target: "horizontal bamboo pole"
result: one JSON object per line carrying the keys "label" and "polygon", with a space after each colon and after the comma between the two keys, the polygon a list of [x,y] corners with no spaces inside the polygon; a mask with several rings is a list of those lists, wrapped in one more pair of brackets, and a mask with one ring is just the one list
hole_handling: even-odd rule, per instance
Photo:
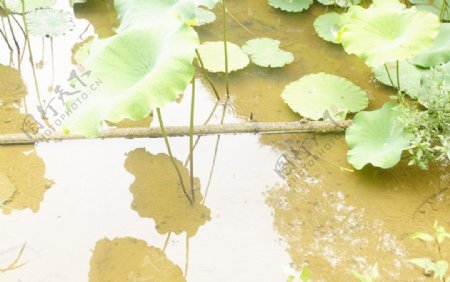
{"label": "horizontal bamboo pole", "polygon": [[[231,134],[243,134],[247,133],[262,134],[313,133],[341,132],[351,125],[351,121],[336,122],[320,121],[308,121],[304,122],[254,122],[230,124],[200,125],[194,127],[194,135],[203,136],[208,135]],[[158,138],[162,137],[162,133],[159,127],[153,128],[127,128],[123,129],[119,128],[103,130],[98,137],[90,138],[80,135],[67,135],[60,133],[56,133],[49,135],[42,134],[28,135],[23,133],[17,134],[8,134],[0,135],[0,145],[15,145],[32,144],[41,142],[88,139],[95,139],[125,138],[129,139],[136,138]],[[169,137],[178,137],[189,136],[189,127],[185,126],[166,126],[166,132]]]}

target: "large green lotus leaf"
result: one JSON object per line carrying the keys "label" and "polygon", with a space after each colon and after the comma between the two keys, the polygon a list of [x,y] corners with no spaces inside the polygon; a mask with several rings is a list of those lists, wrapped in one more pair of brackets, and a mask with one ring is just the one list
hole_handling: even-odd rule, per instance
{"label": "large green lotus leaf", "polygon": [[446,8],[442,9],[444,4],[444,0],[436,0],[432,1],[431,5],[428,1],[423,0],[423,1],[418,2],[416,8],[422,10],[427,11],[433,13],[437,16],[442,18],[442,20],[446,21],[450,21],[450,5],[447,4]]}
{"label": "large green lotus leaf", "polygon": [[[399,61],[399,66],[400,82],[401,90],[408,94],[411,98],[416,98],[421,88],[421,83],[420,83],[422,76],[428,72],[428,70],[419,68],[415,66],[407,61]],[[384,66],[380,66],[380,67],[372,69],[374,74],[375,78],[382,83],[388,86],[392,86],[385,68]],[[387,67],[395,88],[397,88],[397,80],[396,63],[388,63]]]}
{"label": "large green lotus leaf", "polygon": [[72,19],[72,15],[67,12],[50,8],[46,8],[44,9],[39,9],[29,12],[26,17],[29,33],[33,35],[40,36],[52,37],[62,35],[72,30],[74,26]]}
{"label": "large green lotus leaf", "polygon": [[396,110],[397,104],[392,102],[388,102],[380,109],[373,111],[356,113],[353,124],[346,131],[346,141],[350,149],[347,154],[348,160],[356,169],[361,169],[366,165],[370,163],[375,166],[386,169],[394,166],[400,161],[402,152],[410,146],[410,142],[404,132],[404,126],[399,119],[399,114]]}
{"label": "large green lotus leaf", "polygon": [[[53,6],[55,4],[56,0],[25,0],[24,3],[25,12],[29,12],[34,10],[36,9],[45,8],[49,8]],[[22,13],[22,4],[21,0],[5,0],[5,3],[7,7],[11,12],[16,13]],[[3,6],[0,0],[0,8],[3,8]]]}
{"label": "large green lotus leaf", "polygon": [[268,0],[269,5],[275,8],[277,8],[284,11],[291,12],[300,12],[304,10],[309,8],[312,4],[314,0]]}
{"label": "large green lotus leaf", "polygon": [[348,7],[349,7],[352,5],[356,5],[360,3],[362,1],[360,0],[318,0],[318,2],[322,4],[327,6],[332,5],[336,5],[343,8]]}
{"label": "large green lotus leaf", "polygon": [[176,99],[186,88],[193,76],[194,68],[192,62],[198,42],[198,36],[192,28],[184,24],[180,24],[177,28],[163,29],[159,26],[140,28],[124,31],[113,37],[93,43],[89,57],[85,63],[85,67],[92,72],[90,76],[103,81],[98,89],[83,102],[78,110],[74,111],[65,127],[65,131],[90,136],[97,135],[101,127],[101,122],[106,120],[116,123],[124,119],[139,120],[148,117],[154,108],[162,107]]}
{"label": "large green lotus leaf", "polygon": [[205,9],[199,9],[199,7],[204,7],[210,9],[214,8],[214,7],[218,1],[212,0],[166,0],[162,1],[136,0],[116,0],[114,4],[120,21],[119,32],[128,29],[135,27],[141,27],[145,25],[165,25],[170,26],[180,21],[182,22],[186,22],[192,25],[199,25],[213,21],[211,13],[205,13]]}
{"label": "large green lotus leaf", "polygon": [[342,44],[347,53],[356,55],[362,59],[371,67],[377,67],[389,62],[408,59],[431,46],[434,39],[438,33],[440,24],[439,19],[431,13],[417,10],[413,8],[406,9],[401,3],[389,1],[376,1],[369,8],[365,9],[359,6],[352,6],[347,13],[341,16],[341,29],[338,35],[338,39]]}
{"label": "large green lotus leaf", "polygon": [[331,117],[338,119],[343,116],[348,112],[357,112],[364,109],[368,106],[368,96],[366,92],[346,79],[338,76],[322,73],[318,73],[305,76],[298,80],[287,85],[282,93],[282,97],[292,110],[307,118],[318,120],[325,117],[327,110]]}
{"label": "large green lotus leaf", "polygon": [[[205,68],[210,72],[225,72],[225,62],[224,41],[218,41],[216,42],[205,42],[199,46],[198,51],[199,52]],[[228,64],[228,71],[230,72],[239,70],[244,68],[248,65],[250,61],[248,57],[242,50],[239,46],[231,42],[227,42]]]}
{"label": "large green lotus leaf", "polygon": [[280,41],[267,38],[256,38],[258,39],[253,39],[246,42],[242,49],[251,59],[256,65],[264,67],[282,67],[293,62],[294,61],[294,57],[292,53],[279,49]]}
{"label": "large green lotus leaf", "polygon": [[432,46],[419,54],[413,59],[413,63],[420,66],[428,68],[428,67],[432,67],[450,61],[450,23],[442,23],[438,36],[435,39]]}
{"label": "large green lotus leaf", "polygon": [[333,12],[331,13],[327,13],[320,16],[315,19],[314,23],[314,27],[317,34],[323,39],[330,42],[338,44],[337,37],[338,33],[340,29],[339,23],[340,19],[340,15],[337,13]]}

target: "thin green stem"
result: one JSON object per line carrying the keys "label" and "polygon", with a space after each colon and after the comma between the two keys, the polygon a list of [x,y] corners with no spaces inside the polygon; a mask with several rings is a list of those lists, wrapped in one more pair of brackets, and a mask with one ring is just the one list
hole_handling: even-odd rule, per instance
{"label": "thin green stem", "polygon": [[440,16],[439,17],[441,22],[445,21],[444,20],[445,12],[446,14],[448,5],[447,0],[443,0],[440,12]]}
{"label": "thin green stem", "polygon": [[396,64],[396,74],[398,90],[401,91],[400,79],[399,72],[400,72],[399,69],[399,62],[397,59]]}
{"label": "thin green stem", "polygon": [[223,16],[223,21],[224,41],[224,45],[225,65],[225,74],[226,94],[228,98],[229,96],[229,76],[228,61],[228,57],[227,38],[227,18],[226,5],[225,1],[227,0],[222,0]]}
{"label": "thin green stem", "polygon": [[197,49],[195,50],[196,54],[196,55],[201,67],[203,75],[210,85],[213,90],[214,93],[218,101],[219,99],[220,101],[220,97],[216,88],[206,71],[203,61]]}
{"label": "thin green stem", "polygon": [[194,76],[192,80],[192,91],[191,102],[190,123],[190,129],[189,142],[190,162],[189,160],[190,168],[190,180],[191,194],[192,200],[195,204],[194,173],[194,125],[195,103],[195,73]]}
{"label": "thin green stem", "polygon": [[392,87],[395,88],[396,88],[392,78],[390,74],[389,70],[386,63],[385,65],[384,63],[385,70],[387,74],[387,75]]}
{"label": "thin green stem", "polygon": [[170,159],[176,171],[179,178],[180,184],[182,188],[184,194],[190,203],[193,206],[193,202],[191,198],[187,192],[181,173],[177,165],[173,156],[169,141],[166,132],[163,121],[162,115],[160,109],[161,108],[157,108],[157,113],[160,126],[162,134],[164,138],[165,143]]}
{"label": "thin green stem", "polygon": [[[21,55],[20,57],[21,52],[20,47],[18,43],[17,39],[15,35],[11,20],[10,18],[9,11],[6,11],[7,15],[6,16],[10,31],[11,34],[17,51],[18,68],[20,72],[21,68],[20,61]],[[5,2],[3,2],[3,6],[7,9],[8,9]]]}

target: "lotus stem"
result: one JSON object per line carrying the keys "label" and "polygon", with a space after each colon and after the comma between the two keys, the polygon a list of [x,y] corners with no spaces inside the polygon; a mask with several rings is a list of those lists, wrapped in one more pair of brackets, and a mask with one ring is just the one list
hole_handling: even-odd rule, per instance
{"label": "lotus stem", "polygon": [[[17,52],[18,68],[20,72],[21,67],[20,62],[20,53],[21,55],[20,47],[19,45],[16,37],[14,31],[10,17],[9,11],[5,1],[2,1],[3,8],[4,6],[6,10],[6,18],[9,26],[10,32],[12,36]],[[5,31],[6,33],[6,30]]]}
{"label": "lotus stem", "polygon": [[190,123],[189,145],[190,159],[189,163],[190,165],[190,181],[191,193],[192,201],[195,202],[194,180],[194,129],[194,125],[195,103],[195,73],[194,76],[192,80],[192,89],[191,102]]}
{"label": "lotus stem", "polygon": [[173,156],[172,152],[168,138],[168,136],[165,129],[160,108],[157,108],[157,113],[161,131],[162,137],[164,137],[165,144],[171,161],[176,171],[179,178],[180,184],[182,188],[184,194],[188,200],[191,205],[193,205],[193,202],[191,198],[187,192],[181,173],[177,165]]}
{"label": "lotus stem", "polygon": [[11,16],[14,21],[18,26],[22,32],[22,33],[24,37],[24,41],[22,49],[24,49],[23,50],[20,57],[19,64],[20,66],[25,54],[26,45],[27,43],[27,39],[25,31],[22,26],[21,26],[19,22],[14,16],[15,15],[11,15]]}
{"label": "lotus stem", "polygon": [[442,7],[441,5],[440,15],[439,17],[441,22],[445,21],[444,20],[444,17],[447,10],[448,5],[447,0],[443,0]]}
{"label": "lotus stem", "polygon": [[220,101],[220,97],[216,88],[206,71],[206,70],[204,66],[203,60],[201,58],[200,54],[196,48],[195,53],[196,51],[196,55],[201,67],[203,75],[210,85],[218,101],[219,99]]}
{"label": "lotus stem", "polygon": [[395,88],[396,88],[392,78],[390,74],[389,70],[386,63],[384,65],[386,73],[387,73],[387,75],[392,87]]}
{"label": "lotus stem", "polygon": [[[334,122],[330,121],[307,121],[305,122],[254,122],[227,124],[203,125],[194,126],[193,134],[199,136],[231,134],[281,134],[310,133],[321,134],[333,132],[342,132],[353,123],[350,121]],[[96,139],[104,139],[123,138],[127,139],[140,138],[184,137],[190,135],[190,128],[185,126],[170,126],[164,128],[164,133],[162,128],[130,128],[122,129],[118,128],[105,130],[99,133]],[[81,135],[68,135],[61,133],[55,133],[48,135],[41,133],[29,136],[24,133],[19,133],[15,134],[8,134],[0,135],[0,145],[16,145],[33,144],[41,142],[91,139]]]}
{"label": "lotus stem", "polygon": [[229,77],[228,60],[227,36],[227,20],[226,5],[225,1],[227,0],[222,0],[223,16],[223,21],[224,41],[224,45],[225,65],[225,74],[226,94],[228,98],[229,96]]}

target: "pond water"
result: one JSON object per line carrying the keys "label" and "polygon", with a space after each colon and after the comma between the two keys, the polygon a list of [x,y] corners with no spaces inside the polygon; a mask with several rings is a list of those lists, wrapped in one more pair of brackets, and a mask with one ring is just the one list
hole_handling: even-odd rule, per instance
{"label": "pond water", "polygon": [[[34,146],[0,146],[0,168],[1,200],[12,186],[15,194],[4,205],[0,220],[0,268],[4,268],[14,261],[25,243],[18,269],[0,273],[0,281],[91,281],[286,281],[288,274],[282,269],[286,265],[298,270],[307,264],[311,270],[313,281],[352,281],[350,270],[365,271],[378,262],[382,281],[421,281],[432,280],[406,262],[408,258],[435,256],[434,247],[407,238],[409,234],[419,231],[431,232],[434,220],[449,228],[450,194],[450,172],[448,163],[433,164],[427,172],[408,165],[405,159],[393,169],[385,170],[368,167],[360,171],[352,171],[346,160],[347,148],[342,134],[310,135],[303,134],[279,135],[225,135],[201,137],[195,152],[195,173],[197,186],[196,203],[191,207],[183,196],[162,139],[141,139],[91,140],[39,143]],[[229,40],[240,45],[249,39],[263,36],[281,40],[283,48],[294,53],[296,62],[284,68],[273,70],[250,66],[244,70],[230,75],[231,101],[226,113],[225,122],[267,121],[294,121],[299,119],[281,99],[280,94],[286,84],[310,73],[326,72],[346,77],[370,93],[370,109],[379,108],[393,92],[375,81],[369,69],[357,58],[346,54],[341,47],[324,41],[317,36],[312,26],[314,19],[325,12],[325,7],[316,4],[301,14],[287,14],[271,8],[262,0],[235,1],[229,0]],[[16,64],[9,67],[10,55],[4,45],[0,54],[0,133],[16,133],[23,129],[26,112],[38,117],[36,82],[42,99],[47,104],[54,99],[57,115],[63,110],[53,90],[66,85],[71,71],[77,69],[72,57],[81,44],[92,36],[109,37],[117,23],[112,1],[94,0],[75,8],[75,27],[70,33],[53,39],[53,71],[50,39],[46,39],[44,49],[40,38],[31,38],[34,61],[38,63],[35,80],[26,53],[19,73]],[[216,101],[213,93],[198,69],[197,81],[196,124],[202,124],[213,111]],[[189,121],[190,90],[178,102],[162,110],[166,125],[187,125]],[[217,9],[218,21],[197,29],[202,41],[222,40],[221,10]],[[188,138],[171,138],[170,143],[181,168],[188,156]],[[223,97],[225,90],[222,74],[210,76]],[[159,126],[150,118],[138,123],[128,122],[117,126]],[[220,123],[222,106],[212,113],[211,124]],[[277,168],[281,162],[288,162],[291,169],[282,173]],[[57,7],[72,12],[66,3],[58,2]],[[19,45],[23,46],[23,37],[17,29]],[[187,168],[181,172],[187,182]]]}

